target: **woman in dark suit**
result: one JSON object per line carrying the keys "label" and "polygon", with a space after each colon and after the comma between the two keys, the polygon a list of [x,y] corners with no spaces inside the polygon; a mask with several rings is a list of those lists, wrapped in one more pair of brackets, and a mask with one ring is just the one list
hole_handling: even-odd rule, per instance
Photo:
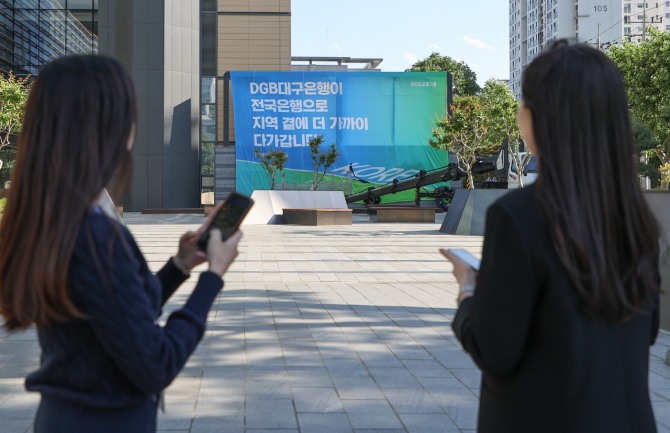
{"label": "woman in dark suit", "polygon": [[460,285],[459,308],[452,325],[455,334],[482,371],[478,432],[655,433],[656,429],[648,388],[649,346],[654,343],[658,330],[658,296],[660,281],[658,266],[660,229],[639,188],[627,101],[623,81],[615,65],[602,53],[585,45],[570,45],[561,40],[528,64],[522,79],[522,104],[516,118],[526,143],[539,159],[539,177],[533,185],[505,195],[488,209],[481,266],[478,274],[446,249],[441,252],[453,263],[453,272]]}

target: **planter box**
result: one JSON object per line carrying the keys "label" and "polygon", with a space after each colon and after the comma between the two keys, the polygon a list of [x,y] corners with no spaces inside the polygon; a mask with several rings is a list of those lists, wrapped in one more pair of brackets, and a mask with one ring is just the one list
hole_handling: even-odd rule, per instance
{"label": "planter box", "polygon": [[352,209],[283,209],[284,224],[309,225],[315,226],[324,225],[352,225]]}
{"label": "planter box", "polygon": [[435,208],[419,207],[397,207],[399,206],[392,207],[389,206],[385,207],[372,207],[368,209],[374,213],[369,220],[376,222],[424,222],[435,223]]}
{"label": "planter box", "polygon": [[254,200],[254,205],[243,222],[243,225],[261,224],[278,224],[283,222],[283,209],[349,209],[342,191],[307,191],[267,190],[255,190],[250,197]]}

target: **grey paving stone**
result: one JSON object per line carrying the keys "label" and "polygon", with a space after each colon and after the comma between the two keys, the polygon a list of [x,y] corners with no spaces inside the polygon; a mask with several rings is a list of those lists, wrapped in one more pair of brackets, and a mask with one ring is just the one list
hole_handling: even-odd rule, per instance
{"label": "grey paving stone", "polygon": [[165,408],[165,412],[159,412],[158,421],[158,430],[167,430],[171,431],[175,430],[180,431],[188,431],[191,427],[195,410],[196,400],[194,399],[189,401],[185,400],[168,400],[166,396]]}
{"label": "grey paving stone", "polygon": [[362,429],[404,429],[403,425],[387,401],[383,400],[343,400],[343,404],[350,421],[355,430]]}
{"label": "grey paving stone", "polygon": [[323,414],[340,412],[344,412],[344,408],[334,387],[292,387],[295,409],[297,413],[312,413]]}
{"label": "grey paving stone", "polygon": [[400,414],[399,416],[406,427],[408,433],[437,433],[460,432],[459,428],[455,425],[447,415],[443,414],[436,414]]}
{"label": "grey paving stone", "polygon": [[5,418],[3,413],[0,411],[0,419],[3,419],[0,423],[0,433],[29,433],[33,431],[32,427],[33,423],[32,417],[29,419],[13,419]]}
{"label": "grey paving stone", "polygon": [[404,368],[392,367],[394,368],[370,368],[369,370],[374,380],[381,389],[384,390],[388,388],[415,388],[421,386],[420,382],[409,372]]}
{"label": "grey paving stone", "polygon": [[369,377],[332,377],[333,382],[340,398],[344,400],[366,400],[383,399],[385,398],[382,392],[374,381]]}
{"label": "grey paving stone", "polygon": [[291,399],[253,399],[247,401],[246,408],[246,430],[276,429],[297,429],[297,422],[296,417]]}
{"label": "grey paving stone", "polygon": [[287,372],[291,386],[302,386],[325,387],[333,386],[331,378],[326,368],[324,367],[305,367],[287,366]]}
{"label": "grey paving stone", "polygon": [[384,394],[397,414],[443,414],[443,410],[440,406],[428,392],[419,386],[418,388],[390,388],[384,389]]}
{"label": "grey paving stone", "polygon": [[358,376],[369,377],[369,374],[364,364],[359,359],[345,358],[326,358],[324,362],[328,371],[331,376],[346,377]]}
{"label": "grey paving stone", "polygon": [[343,413],[320,413],[316,414],[312,413],[298,413],[298,419],[301,433],[353,433],[353,430],[349,422],[347,415]]}
{"label": "grey paving stone", "polygon": [[[357,215],[352,226],[312,227],[290,226],[244,226],[239,256],[226,275],[226,285],[210,311],[207,331],[197,350],[167,392],[167,414],[159,415],[160,433],[428,433],[434,431],[472,433],[476,431],[480,374],[449,328],[455,312],[455,296],[458,289],[447,262],[438,254],[439,247],[462,247],[479,253],[482,238],[439,234],[442,215],[438,214],[435,224],[368,224],[367,217]],[[11,334],[0,328],[0,433],[20,433],[30,431],[39,396],[24,391],[23,380],[39,364],[39,348],[34,330]],[[126,213],[125,219],[154,271],[159,269],[176,250],[178,235],[197,228],[205,218],[197,215],[146,215]],[[664,363],[670,343],[670,333],[661,332],[650,354],[650,387],[659,433],[670,433],[670,367]],[[186,301],[205,266],[201,264],[167,304],[162,320]]]}

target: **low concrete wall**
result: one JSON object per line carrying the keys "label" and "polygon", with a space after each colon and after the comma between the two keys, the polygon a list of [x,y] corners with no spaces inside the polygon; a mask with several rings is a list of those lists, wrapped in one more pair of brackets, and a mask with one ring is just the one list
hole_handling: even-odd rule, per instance
{"label": "low concrete wall", "polygon": [[481,189],[477,190],[463,189],[457,189],[445,217],[439,232],[450,234],[480,236],[484,235],[486,211],[489,206],[496,200],[511,190],[503,189]]}
{"label": "low concrete wall", "polygon": [[661,328],[670,332],[670,242],[670,191],[647,191],[645,194],[646,199],[659,222],[663,231],[661,241],[661,246],[660,269],[662,282],[661,283],[661,297],[660,314]]}
{"label": "low concrete wall", "polygon": [[413,207],[372,207],[368,209],[374,213],[370,216],[370,221],[377,222],[435,222],[435,207],[423,207],[415,206]]}
{"label": "low concrete wall", "polygon": [[282,223],[283,209],[348,209],[348,207],[342,191],[318,191],[254,190],[251,197],[254,201],[254,205],[242,224],[244,225],[263,224],[277,224]]}
{"label": "low concrete wall", "polygon": [[283,221],[285,224],[306,225],[316,226],[325,225],[352,225],[352,209],[293,209],[283,208]]}

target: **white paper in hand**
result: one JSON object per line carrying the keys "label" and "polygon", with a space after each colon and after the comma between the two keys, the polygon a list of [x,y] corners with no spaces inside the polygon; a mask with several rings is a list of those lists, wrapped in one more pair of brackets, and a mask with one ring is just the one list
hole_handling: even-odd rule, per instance
{"label": "white paper in hand", "polygon": [[458,249],[448,249],[451,253],[460,259],[476,271],[479,271],[480,264],[480,260],[478,258],[467,251],[466,250],[457,248]]}

